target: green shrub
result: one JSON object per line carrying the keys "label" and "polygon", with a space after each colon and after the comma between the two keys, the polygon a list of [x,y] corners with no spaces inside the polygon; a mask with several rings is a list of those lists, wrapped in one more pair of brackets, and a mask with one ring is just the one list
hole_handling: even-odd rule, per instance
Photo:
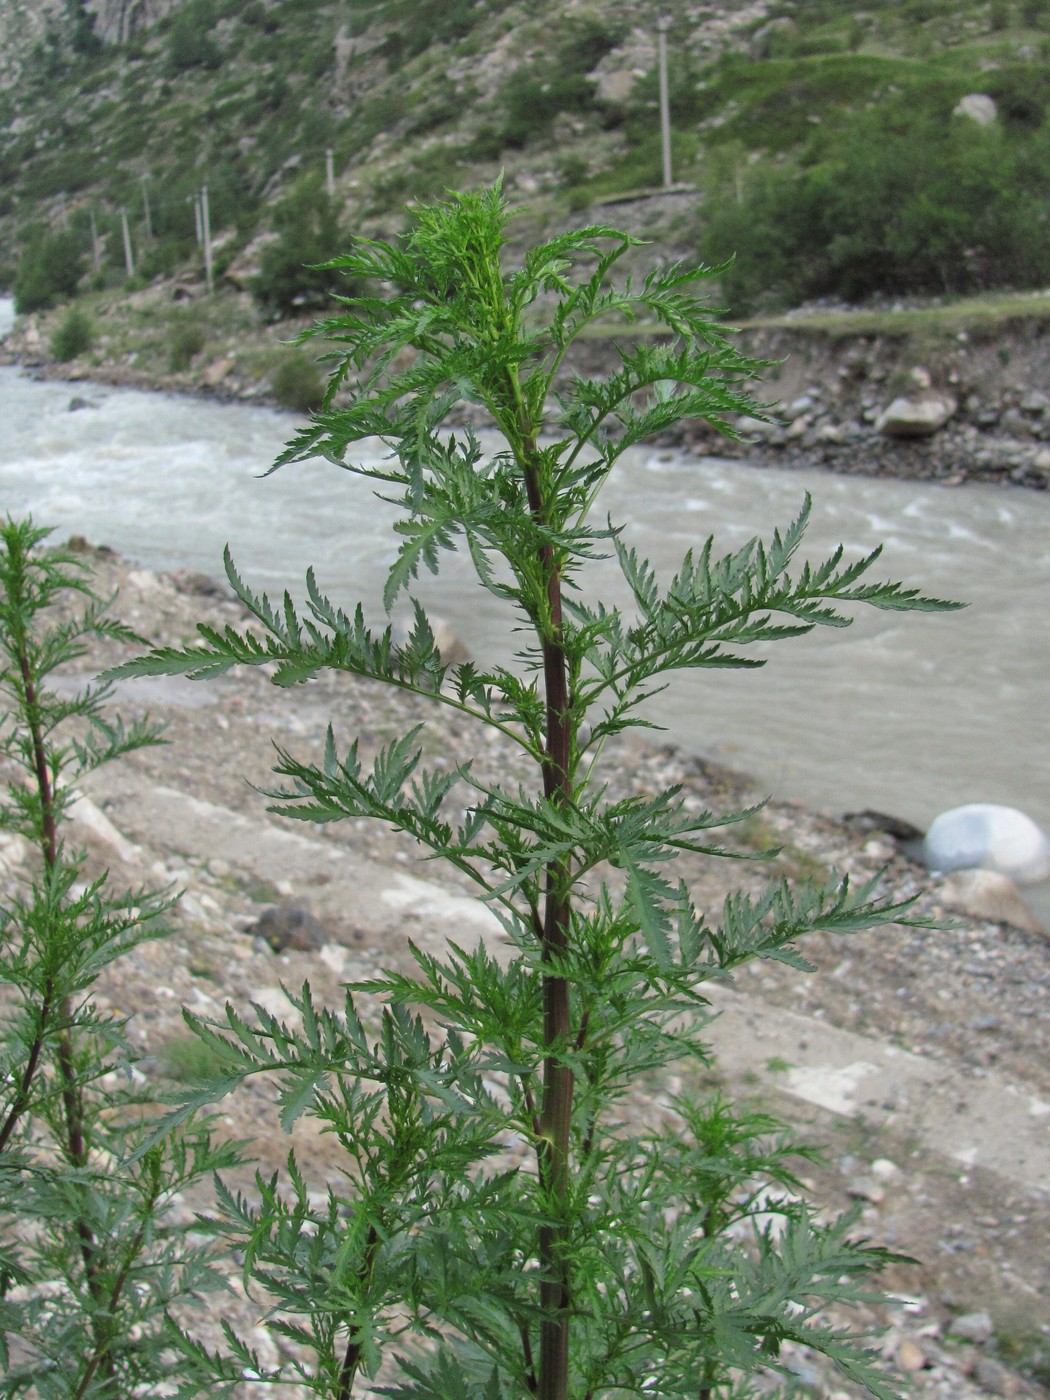
{"label": "green shrub", "polygon": [[188,1033],[169,1040],[159,1047],[157,1055],[158,1069],[169,1080],[188,1084],[215,1077],[221,1070],[222,1058],[213,1047],[206,1045],[197,1037]]}
{"label": "green shrub", "polygon": [[595,20],[585,19],[566,23],[550,57],[542,61],[531,61],[516,68],[501,87],[498,97],[498,109],[502,115],[499,137],[502,147],[523,148],[531,142],[549,137],[555,120],[560,114],[594,113],[596,84],[588,75],[600,59],[617,43],[621,33]]}
{"label": "green shrub", "polygon": [[188,260],[195,246],[195,238],[184,236],[168,236],[154,237],[153,241],[145,244],[139,252],[136,267],[138,274],[147,282],[159,277],[170,277]]}
{"label": "green shrub", "polygon": [[263,251],[259,272],[251,283],[251,295],[266,315],[274,319],[325,307],[334,293],[346,290],[348,284],[338,269],[316,266],[331,259],[331,249],[338,246],[341,240],[336,207],[323,190],[318,179],[312,178],[301,183],[296,193],[277,207],[273,222],[279,237]]}
{"label": "green shrub", "polygon": [[274,396],[281,405],[302,413],[311,412],[319,408],[323,401],[325,390],[324,380],[316,364],[308,356],[294,351],[284,358],[272,377],[271,388]]}
{"label": "green shrub", "polygon": [[17,311],[21,314],[50,308],[74,296],[85,267],[85,260],[76,234],[67,228],[58,232],[31,239],[23,249],[14,283],[14,294]]}
{"label": "green shrub", "polygon": [[172,333],[169,358],[169,367],[172,372],[182,372],[189,368],[195,356],[203,350],[206,342],[205,332],[201,326],[192,322],[182,322],[175,327]]}
{"label": "green shrub", "polygon": [[209,33],[215,22],[214,10],[208,0],[192,0],[175,13],[168,36],[168,63],[172,72],[178,73],[197,67],[216,69],[222,64],[222,53]]}
{"label": "green shrub", "polygon": [[744,312],[831,294],[856,301],[879,293],[943,294],[972,292],[1004,286],[1040,286],[1050,278],[1050,247],[1045,236],[1045,201],[1050,188],[1050,134],[1042,129],[1025,141],[1011,140],[1002,129],[983,129],[963,118],[898,121],[897,114],[874,111],[854,119],[829,158],[804,167],[791,160],[747,165],[710,200],[700,246],[709,257],[726,248],[737,253],[736,265],[723,276],[726,296],[736,310]]}
{"label": "green shrub", "polygon": [[85,313],[75,308],[68,312],[52,336],[50,346],[52,356],[58,361],[67,362],[76,358],[90,349],[94,339],[94,331],[92,323]]}
{"label": "green shrub", "polygon": [[594,81],[579,73],[533,71],[529,68],[521,68],[511,75],[500,91],[500,101],[505,117],[501,135],[505,146],[522,149],[532,141],[549,137],[556,118],[563,113],[582,113],[592,110],[595,90]]}
{"label": "green shrub", "polygon": [[83,58],[95,58],[103,51],[103,41],[96,31],[96,15],[87,9],[84,0],[67,0],[67,21],[70,31],[70,41],[73,52]]}

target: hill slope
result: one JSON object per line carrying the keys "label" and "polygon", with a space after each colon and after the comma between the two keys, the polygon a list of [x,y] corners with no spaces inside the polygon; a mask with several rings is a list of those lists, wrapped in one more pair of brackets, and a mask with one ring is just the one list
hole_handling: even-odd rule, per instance
{"label": "hill slope", "polygon": [[[256,238],[289,225],[289,200],[316,235],[329,213],[341,238],[351,230],[397,231],[404,202],[489,178],[505,166],[511,192],[530,203],[542,223],[563,222],[597,203],[661,185],[654,22],[625,0],[477,0],[94,0],[1,0],[0,13],[0,261],[9,284],[25,248],[65,226],[82,257],[91,251],[90,218],[94,215],[102,279],[126,276],[120,210],[126,210],[136,276],[172,275],[200,266],[193,199],[206,183],[220,276]],[[717,6],[679,3],[670,16],[670,98],[675,179],[705,192],[701,213],[690,200],[665,200],[634,219],[677,251],[743,252],[747,268],[728,283],[736,304],[758,303],[770,288],[785,303],[800,295],[867,295],[882,290],[961,291],[1050,280],[1045,210],[1050,184],[1049,0],[873,1],[861,11],[826,0],[725,0]],[[325,152],[331,150],[334,199],[325,209]]]}

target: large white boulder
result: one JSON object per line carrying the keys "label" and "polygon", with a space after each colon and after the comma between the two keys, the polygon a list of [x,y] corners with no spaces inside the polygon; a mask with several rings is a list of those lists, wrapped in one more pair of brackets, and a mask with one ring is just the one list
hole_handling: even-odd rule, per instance
{"label": "large white boulder", "polygon": [[924,859],[930,869],[942,872],[974,868],[996,871],[1021,884],[1034,883],[1050,878],[1050,839],[1026,814],[1010,807],[980,803],[966,805],[941,813],[929,828],[924,845]]}
{"label": "large white boulder", "polygon": [[930,393],[919,397],[900,397],[894,400],[884,409],[875,422],[875,430],[885,436],[901,438],[930,436],[944,426],[957,410],[957,401],[948,394]]}

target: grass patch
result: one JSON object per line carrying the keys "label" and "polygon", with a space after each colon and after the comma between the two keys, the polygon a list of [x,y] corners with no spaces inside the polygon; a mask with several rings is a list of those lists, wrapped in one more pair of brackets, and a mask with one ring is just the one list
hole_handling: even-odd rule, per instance
{"label": "grass patch", "polygon": [[[737,322],[737,330],[750,331],[777,329],[804,335],[810,333],[836,340],[872,336],[901,340],[932,333],[941,337],[964,331],[991,336],[1018,324],[1050,322],[1050,293],[1038,291],[989,293],[927,305],[899,309],[803,310],[785,314],[746,317]],[[583,338],[592,340],[666,338],[670,333],[660,323],[640,321],[627,325],[612,320],[595,322],[583,331]]]}
{"label": "grass patch", "polygon": [[189,1033],[172,1038],[159,1049],[157,1056],[158,1069],[164,1077],[176,1083],[189,1084],[214,1077],[222,1071],[224,1060],[213,1047]]}
{"label": "grass patch", "polygon": [[[1013,323],[1050,321],[1050,294],[1040,291],[988,293],[930,305],[893,310],[807,311],[787,315],[754,317],[741,321],[741,329],[750,330],[772,328],[806,332],[813,331],[839,338],[869,335],[903,338],[932,330],[951,332],[979,330],[1003,330]],[[644,328],[635,327],[636,335]]]}

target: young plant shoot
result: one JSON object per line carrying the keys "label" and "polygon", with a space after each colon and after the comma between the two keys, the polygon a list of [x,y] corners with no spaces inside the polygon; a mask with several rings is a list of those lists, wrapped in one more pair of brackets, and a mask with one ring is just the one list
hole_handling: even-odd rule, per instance
{"label": "young plant shoot", "polygon": [[[370,816],[401,830],[472,883],[503,924],[504,946],[449,946],[444,958],[416,952],[414,976],[392,972],[352,988],[336,1013],[302,987],[297,1028],[266,1014],[198,1027],[244,1075],[277,1074],[285,1122],[310,1113],[346,1148],[346,1188],[314,1207],[294,1156],[285,1185],[260,1180],[258,1199],[227,1198],[221,1224],[275,1300],[274,1326],[301,1350],[286,1370],[315,1395],[347,1400],[381,1372],[384,1395],[452,1400],[589,1400],[643,1394],[678,1400],[746,1395],[753,1372],[774,1369],[786,1340],[818,1350],[877,1397],[896,1394],[856,1338],[826,1321],[827,1305],[864,1298],[870,1272],[889,1258],[792,1198],[774,1231],[760,1188],[791,1182],[790,1141],[766,1118],[682,1094],[668,1114],[640,1127],[626,1100],[673,1065],[707,1059],[705,984],[758,957],[804,965],[795,944],[812,929],[847,932],[901,921],[906,909],[847,883],[734,894],[711,922],[673,873],[678,852],[721,854],[713,829],[740,818],[687,809],[676,788],[613,801],[604,782],[622,730],[646,725],[645,701],[678,671],[761,665],[746,649],[848,622],[845,604],[904,610],[951,606],[868,576],[876,557],[797,563],[810,506],[773,538],[720,557],[709,540],[665,580],[631,548],[628,523],[605,519],[596,503],[626,449],[687,419],[702,418],[731,437],[738,416],[763,416],[744,385],[761,367],[737,352],[697,293],[712,271],[675,266],[613,282],[632,237],[603,226],[563,234],[506,265],[507,208],[499,186],[414,211],[411,231],[396,244],[361,242],[332,265],[383,293],[352,297],[314,332],[331,342],[334,364],[326,404],[275,465],[318,456],[375,481],[403,509],[383,603],[409,591],[415,620],[406,641],[327,598],[310,572],[305,608],[256,595],[227,558],[228,578],[255,620],[251,630],[200,628],[202,645],[154,652],[119,673],[215,676],[236,665],[272,665],[275,685],[295,686],[326,668],[401,688],[455,711],[461,724],[498,731],[530,760],[533,788],[503,787],[423,763],[418,729],[387,744],[369,767],[331,731],[318,766],[279,749],[272,810],[313,823]],[[443,663],[417,585],[458,547],[522,641],[516,665]],[[569,376],[572,345],[597,320],[660,322],[660,342],[626,340],[608,378]],[[628,616],[594,598],[588,566],[603,555],[614,558],[633,599]],[[484,410],[499,436],[496,446],[446,424],[463,401]],[[379,467],[355,463],[354,444],[378,436],[390,450]],[[364,1023],[354,992],[384,1000],[378,1032]]]}
{"label": "young plant shoot", "polygon": [[155,729],[139,721],[127,727],[107,713],[108,688],[94,684],[74,692],[51,685],[55,669],[80,660],[91,637],[141,644],[142,639],[107,614],[105,603],[92,592],[82,560],[41,547],[49,531],[10,518],[0,523],[0,754],[6,770],[0,798],[0,829],[24,842],[26,878],[6,878],[0,917],[0,1395],[49,1400],[123,1400],[128,1396],[181,1395],[182,1357],[167,1346],[168,1336],[182,1336],[171,1314],[225,1283],[201,1242],[188,1241],[186,1224],[169,1217],[172,1198],[236,1159],[233,1150],[212,1147],[205,1124],[153,1132],[148,1092],[137,1086],[124,1021],[95,1007],[91,989],[112,962],[163,932],[171,898],[145,889],[113,892],[106,876],[86,878],[83,856],[63,841],[78,783],[99,766],[158,739]]}

